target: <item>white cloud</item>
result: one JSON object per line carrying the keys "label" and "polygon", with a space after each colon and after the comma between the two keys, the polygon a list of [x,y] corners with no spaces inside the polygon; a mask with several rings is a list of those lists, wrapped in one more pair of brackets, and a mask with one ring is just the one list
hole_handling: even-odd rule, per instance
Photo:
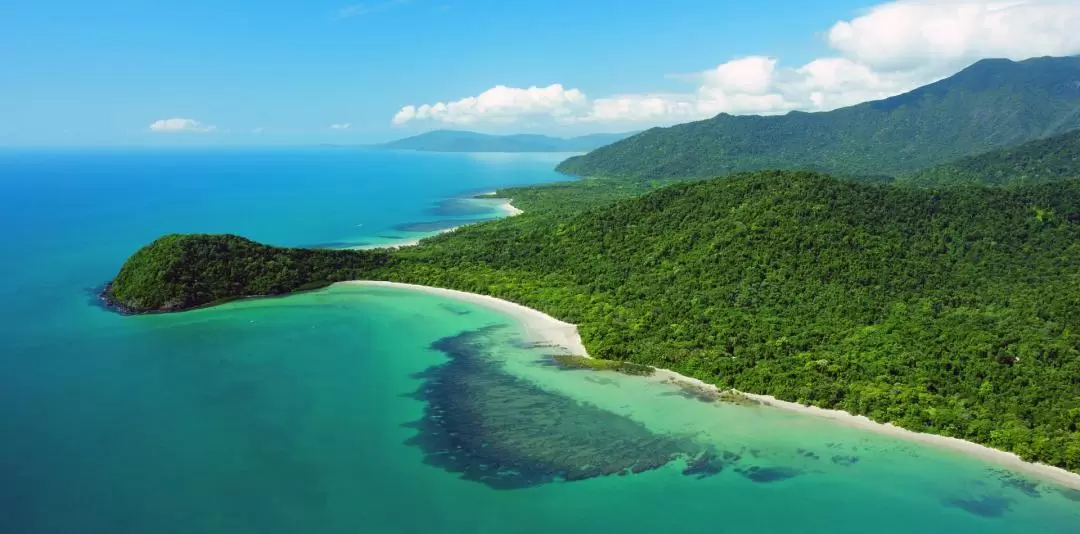
{"label": "white cloud", "polygon": [[342,131],[343,130],[347,130],[351,128],[351,123],[337,123],[329,125],[329,129]]}
{"label": "white cloud", "polygon": [[585,95],[577,89],[566,89],[560,84],[553,84],[546,87],[513,88],[501,85],[491,88],[477,96],[444,103],[404,106],[392,119],[393,124],[401,125],[413,121],[428,120],[458,125],[469,125],[481,122],[496,124],[512,123],[526,117],[546,117],[559,120],[571,117],[588,109]]}
{"label": "white cloud", "polygon": [[592,100],[586,115],[566,118],[563,122],[634,122],[657,123],[694,119],[698,116],[697,108],[692,95],[657,94],[653,95],[624,95]]}
{"label": "white cloud", "polygon": [[1080,3],[1075,0],[970,0],[965,2],[949,1],[903,1],[878,5],[854,20],[837,22],[827,33],[827,43],[842,55],[876,70],[885,71],[908,70],[936,65],[946,70],[986,57],[1021,59],[1043,55],[1070,55],[1080,52]]}
{"label": "white cloud", "polygon": [[149,129],[154,132],[185,132],[206,133],[216,130],[216,126],[203,124],[196,120],[184,118],[171,118],[158,120],[150,124]]}
{"label": "white cloud", "polygon": [[497,86],[477,96],[446,103],[404,106],[392,119],[395,125],[429,121],[459,125],[504,124],[544,118],[554,123],[667,124],[709,117],[722,112],[734,114],[776,114],[793,110],[824,111],[901,93],[952,74],[978,59],[997,56],[1016,60],[1045,55],[1058,56],[1080,54],[1080,0],[903,0],[878,5],[849,20],[837,21],[824,35],[834,54],[794,67],[784,66],[778,58],[759,56],[741,57],[693,75],[671,75],[667,76],[697,84],[696,90],[681,94],[659,93],[625,94],[588,100],[582,91],[557,84],[526,89]]}

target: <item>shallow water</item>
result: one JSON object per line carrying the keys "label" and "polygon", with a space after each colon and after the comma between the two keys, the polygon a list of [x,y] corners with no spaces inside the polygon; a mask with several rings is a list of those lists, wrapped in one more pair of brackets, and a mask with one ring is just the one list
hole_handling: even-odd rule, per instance
{"label": "shallow water", "polygon": [[[5,263],[0,349],[0,532],[201,532],[816,532],[1079,532],[1080,496],[949,451],[774,409],[703,402],[669,384],[612,373],[560,370],[548,358],[553,349],[532,346],[512,320],[479,306],[406,290],[348,286],[277,299],[250,300],[181,314],[120,318],[95,306],[87,289],[107,278],[145,234],[251,225],[255,222],[222,207],[245,197],[207,179],[201,186],[217,192],[210,200],[191,193],[186,206],[161,197],[70,184],[70,189],[38,188],[0,173],[0,185],[23,196],[17,207],[11,194],[0,212],[14,224],[3,242],[21,261]],[[361,240],[345,225],[320,226],[320,211],[329,220],[375,220],[374,197],[355,197],[355,214],[340,196],[304,216],[273,217],[297,208],[284,201],[262,208],[261,239],[286,244]],[[459,159],[447,164],[462,171],[459,190],[448,189],[443,198],[497,184],[464,184],[474,165],[506,178],[533,172],[538,179],[558,179],[538,160]],[[415,199],[397,220],[387,215],[377,234],[401,224],[442,220],[439,198]],[[302,196],[317,190],[355,191],[362,186],[336,175],[296,187],[288,177],[269,181]],[[318,172],[330,156],[316,152],[310,173]],[[310,230],[298,231],[288,223],[303,219]],[[137,172],[123,183],[138,185]]]}

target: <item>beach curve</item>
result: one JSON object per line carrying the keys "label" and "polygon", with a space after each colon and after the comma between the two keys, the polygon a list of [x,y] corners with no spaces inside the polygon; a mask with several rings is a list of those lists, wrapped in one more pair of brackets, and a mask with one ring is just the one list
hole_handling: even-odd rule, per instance
{"label": "beach curve", "polygon": [[[466,225],[461,225],[440,230],[431,234],[394,242],[370,245],[364,245],[345,247],[346,250],[362,250],[395,249],[416,246],[424,239],[452,232]],[[512,204],[513,199],[505,198],[499,198],[502,202],[494,207],[500,212],[500,215],[489,220],[497,220],[502,218],[511,217],[523,214],[525,212]],[[494,192],[485,194],[494,194]]]}
{"label": "beach curve", "polygon": [[[911,431],[888,423],[879,423],[866,417],[839,410],[826,409],[778,399],[772,396],[732,390],[767,407],[785,410],[809,416],[832,420],[840,424],[894,437],[926,444],[954,451],[1073,489],[1080,489],[1080,474],[1049,465],[1025,461],[1015,454],[957,438]],[[529,341],[548,344],[561,347],[573,355],[590,357],[580,337],[577,325],[565,322],[532,308],[506,300],[491,296],[444,288],[384,281],[370,281],[358,280],[338,283],[342,285],[393,288],[427,293],[474,304],[505,314],[521,324]],[[649,380],[683,385],[718,395],[724,391],[714,385],[667,369],[655,368],[655,374]]]}

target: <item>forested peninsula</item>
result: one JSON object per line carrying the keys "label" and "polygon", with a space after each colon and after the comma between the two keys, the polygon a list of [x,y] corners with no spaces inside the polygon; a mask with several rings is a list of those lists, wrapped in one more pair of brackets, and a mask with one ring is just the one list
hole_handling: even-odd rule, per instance
{"label": "forested peninsula", "polygon": [[576,213],[551,209],[552,194],[521,199],[522,216],[471,226],[423,242],[422,246],[394,251],[317,251],[268,247],[234,236],[167,236],[135,253],[105,293],[109,300],[131,312],[184,309],[244,296],[287,293],[347,279],[375,279],[445,287],[506,298],[578,325],[585,345],[593,356],[666,368],[721,386],[868,416],[913,430],[953,436],[1017,453],[1023,457],[1080,472],[1080,355],[1075,332],[1080,331],[1080,179],[1006,188],[967,186],[943,190],[911,188],[839,179],[811,172],[769,171],[674,185],[628,200],[609,199]]}
{"label": "forested peninsula", "polygon": [[354,279],[411,283],[467,291],[511,300],[577,325],[590,356],[668,369],[719,386],[862,415],[912,430],[956,437],[1018,454],[1024,458],[1080,472],[1080,132],[1080,57],[981,61],[953,76],[902,95],[824,113],[793,113],[777,117],[719,117],[664,129],[655,128],[565,162],[558,169],[590,178],[557,184],[501,190],[498,194],[525,210],[525,215],[463,227],[405,249],[364,251],[309,250],[272,247],[232,235],[170,235],[135,252],[102,294],[105,300],[124,313],[179,311],[249,296],[281,295]]}

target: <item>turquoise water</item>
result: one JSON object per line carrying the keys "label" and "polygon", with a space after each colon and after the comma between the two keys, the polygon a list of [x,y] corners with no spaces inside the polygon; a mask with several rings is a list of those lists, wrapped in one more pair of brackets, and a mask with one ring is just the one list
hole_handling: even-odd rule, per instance
{"label": "turquoise water", "polygon": [[227,231],[285,245],[357,246],[495,214],[452,199],[504,185],[559,180],[550,170],[558,158],[381,153],[330,148],[285,151],[203,151],[31,152],[0,155],[0,216],[5,226],[0,353],[0,532],[207,532],[882,532],[1080,533],[1080,494],[947,451],[768,408],[702,402],[669,384],[616,374],[561,370],[550,363],[551,348],[533,346],[512,320],[479,306],[401,290],[342,286],[285,298],[247,301],[181,314],[121,318],[94,305],[91,289],[108,279],[131,250],[162,233],[174,231]]}

